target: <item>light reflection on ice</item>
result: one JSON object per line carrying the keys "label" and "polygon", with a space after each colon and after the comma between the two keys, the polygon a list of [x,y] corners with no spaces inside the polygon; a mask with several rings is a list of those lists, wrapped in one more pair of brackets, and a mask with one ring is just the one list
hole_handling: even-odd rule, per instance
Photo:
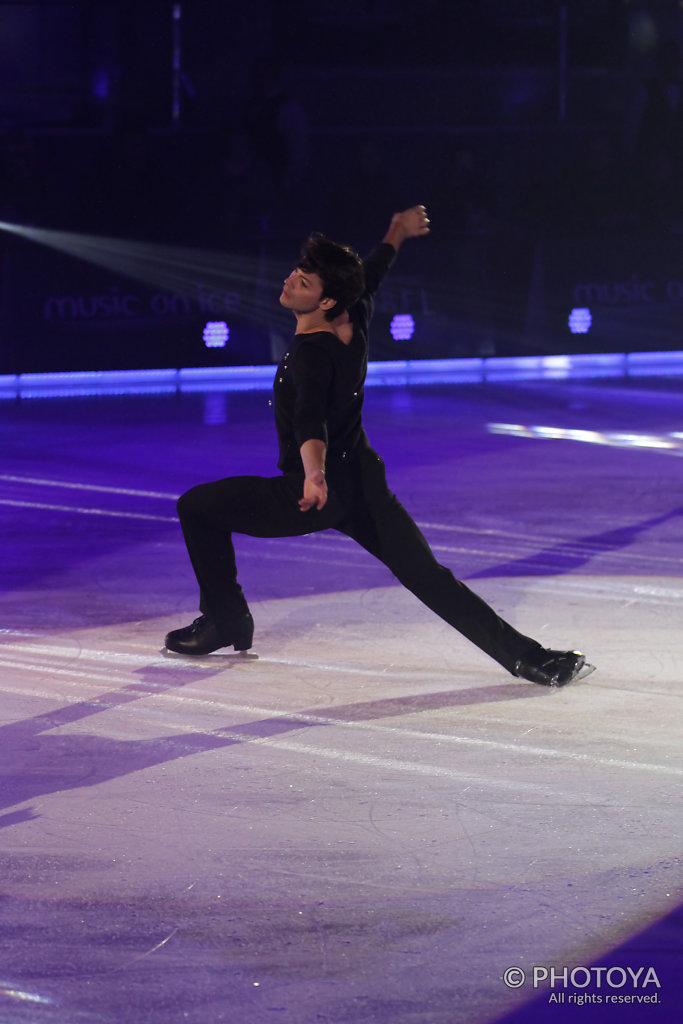
{"label": "light reflection on ice", "polygon": [[0,987],[0,996],[5,996],[9,998],[13,998],[23,1002],[30,1002],[48,1005],[52,1004],[52,1000],[33,993],[24,992],[20,990],[7,987]]}
{"label": "light reflection on ice", "polygon": [[607,432],[548,426],[496,423],[488,423],[487,428],[490,433],[511,436],[544,439],[570,440],[613,447],[652,449],[678,455],[683,452],[683,434],[678,432],[661,435],[653,435],[636,433]]}

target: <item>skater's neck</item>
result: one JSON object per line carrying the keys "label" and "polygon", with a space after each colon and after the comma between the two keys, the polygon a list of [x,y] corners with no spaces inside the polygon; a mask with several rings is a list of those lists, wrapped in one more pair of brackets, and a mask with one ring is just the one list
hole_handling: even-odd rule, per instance
{"label": "skater's neck", "polygon": [[338,317],[331,321],[327,319],[317,311],[314,313],[296,314],[297,326],[296,335],[304,335],[318,333],[331,333],[346,345],[351,342],[352,328],[349,315],[346,310]]}

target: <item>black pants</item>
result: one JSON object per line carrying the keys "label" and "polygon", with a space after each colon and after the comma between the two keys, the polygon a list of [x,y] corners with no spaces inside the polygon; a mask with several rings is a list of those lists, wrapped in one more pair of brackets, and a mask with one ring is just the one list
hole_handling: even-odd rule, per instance
{"label": "black pants", "polygon": [[233,532],[259,537],[297,536],[332,528],[352,538],[389,568],[399,581],[432,610],[511,673],[517,659],[537,644],[501,619],[491,607],[439,564],[415,523],[388,488],[382,459],[370,447],[359,447],[348,460],[327,464],[328,500],[323,510],[300,511],[297,503],[303,492],[303,475],[291,472],[272,478],[245,476],[228,478],[194,487],[179,498],[178,512],[191,562],[200,587],[200,610],[222,628],[222,624],[248,610],[238,579],[232,536]]}

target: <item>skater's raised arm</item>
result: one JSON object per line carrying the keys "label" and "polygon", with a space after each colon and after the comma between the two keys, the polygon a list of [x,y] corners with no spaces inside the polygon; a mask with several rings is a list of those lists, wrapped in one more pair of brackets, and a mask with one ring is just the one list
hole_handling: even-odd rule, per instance
{"label": "skater's raised arm", "polygon": [[397,251],[406,239],[424,235],[430,232],[430,222],[424,205],[418,205],[399,213],[395,213],[392,218],[383,242],[389,244]]}
{"label": "skater's raised arm", "polygon": [[362,330],[367,331],[372,313],[372,300],[392,265],[398,251],[406,239],[422,236],[429,233],[429,219],[424,205],[418,205],[404,211],[394,214],[380,245],[376,246],[363,262],[365,279],[365,293],[356,307],[356,317],[361,323]]}

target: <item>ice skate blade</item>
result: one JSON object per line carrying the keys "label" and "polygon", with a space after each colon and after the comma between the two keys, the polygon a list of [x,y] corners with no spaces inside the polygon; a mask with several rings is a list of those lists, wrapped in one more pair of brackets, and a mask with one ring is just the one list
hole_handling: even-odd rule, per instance
{"label": "ice skate blade", "polygon": [[165,658],[172,660],[177,660],[186,665],[194,663],[206,663],[207,660],[220,661],[255,661],[259,660],[259,655],[255,652],[251,650],[235,651],[231,650],[226,647],[204,655],[189,655],[185,653],[172,651],[164,646],[160,649],[159,653]]}
{"label": "ice skate blade", "polygon": [[558,682],[556,681],[549,684],[549,688],[556,689],[564,689],[572,686],[578,682],[582,681],[596,670],[596,666],[586,662],[580,668],[570,679],[563,683]]}

